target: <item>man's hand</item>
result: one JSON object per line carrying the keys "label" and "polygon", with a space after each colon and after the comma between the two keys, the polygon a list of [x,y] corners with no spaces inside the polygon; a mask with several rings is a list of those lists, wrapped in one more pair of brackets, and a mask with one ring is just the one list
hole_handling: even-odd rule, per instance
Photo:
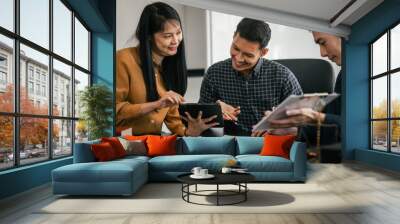
{"label": "man's hand", "polygon": [[240,113],[240,107],[234,107],[228,104],[227,104],[220,100],[217,100],[217,105],[218,103],[221,107],[222,112],[224,121],[225,120],[229,120],[235,122],[237,122],[238,118],[237,118]]}
{"label": "man's hand", "polygon": [[202,119],[202,112],[201,110],[198,114],[197,118],[192,118],[188,112],[185,112],[185,113],[187,117],[180,117],[184,120],[188,122],[188,127],[186,131],[186,135],[189,136],[198,136],[204,131],[212,127],[219,125],[217,122],[209,123],[210,122],[217,118],[217,115],[211,116],[212,117]]}
{"label": "man's hand", "polygon": [[323,122],[325,119],[325,114],[323,113],[318,112],[309,108],[304,108],[300,109],[295,109],[286,111],[286,115],[289,117],[283,119],[275,120],[270,121],[270,126],[273,128],[283,128],[294,127],[303,125],[308,124],[316,124],[318,121]]}
{"label": "man's hand", "polygon": [[162,108],[169,107],[175,105],[177,105],[184,102],[185,101],[183,97],[179,94],[173,91],[167,91],[158,101],[158,108]]}

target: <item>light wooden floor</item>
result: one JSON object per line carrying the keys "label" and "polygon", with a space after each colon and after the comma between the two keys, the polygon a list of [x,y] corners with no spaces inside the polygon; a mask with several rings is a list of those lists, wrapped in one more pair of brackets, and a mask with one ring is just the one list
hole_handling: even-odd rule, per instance
{"label": "light wooden floor", "polygon": [[54,200],[49,185],[41,187],[6,200],[0,201],[0,223],[26,223],[30,224],[71,223],[79,223],[90,224],[94,223],[115,224],[168,224],[218,224],[222,223],[235,224],[242,223],[249,224],[270,223],[302,223],[306,224],[321,223],[359,223],[400,224],[400,174],[391,172],[357,163],[346,163],[344,164],[310,164],[308,175],[308,183],[316,183],[335,193],[340,197],[349,202],[353,201],[362,202],[367,204],[361,213],[353,214],[149,214],[37,214],[33,213],[36,209]]}

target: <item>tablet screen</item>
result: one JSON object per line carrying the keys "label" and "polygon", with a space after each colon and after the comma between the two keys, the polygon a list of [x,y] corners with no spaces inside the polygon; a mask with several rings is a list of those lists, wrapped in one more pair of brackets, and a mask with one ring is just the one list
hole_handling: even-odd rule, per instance
{"label": "tablet screen", "polygon": [[[202,111],[203,115],[202,114],[202,118],[207,118],[212,116],[217,115],[217,119],[213,120],[219,123],[219,125],[215,127],[223,127],[223,118],[221,108],[218,104],[208,104],[188,103],[184,103],[186,104],[181,104],[179,107],[179,111],[180,115],[186,117],[185,111],[186,112],[188,112],[193,118],[197,117],[199,112]],[[187,125],[187,122],[183,120],[184,124]]]}

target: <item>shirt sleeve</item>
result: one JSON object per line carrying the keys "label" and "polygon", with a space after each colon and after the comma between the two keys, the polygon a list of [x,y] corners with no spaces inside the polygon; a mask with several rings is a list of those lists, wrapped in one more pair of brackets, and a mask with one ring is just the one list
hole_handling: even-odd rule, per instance
{"label": "shirt sleeve", "polygon": [[164,121],[166,125],[171,132],[180,136],[184,136],[186,128],[182,122],[182,121],[179,114],[178,107],[179,106],[172,106],[174,107],[170,107],[167,113]]}
{"label": "shirt sleeve", "polygon": [[301,87],[297,79],[293,73],[288,69],[284,69],[284,77],[285,77],[282,84],[283,85],[281,97],[281,101],[282,101],[291,95],[299,95],[303,94]]}
{"label": "shirt sleeve", "polygon": [[141,116],[141,104],[133,104],[128,101],[128,96],[131,91],[135,91],[131,87],[130,82],[131,84],[130,76],[131,78],[131,72],[135,72],[128,69],[128,61],[124,60],[124,56],[118,53],[116,62],[117,66],[116,94],[116,122],[118,123],[124,119],[133,118]]}
{"label": "shirt sleeve", "polygon": [[200,92],[200,96],[199,103],[215,103],[218,99],[217,92],[212,79],[212,71],[209,69],[206,73],[203,79]]}
{"label": "shirt sleeve", "polygon": [[339,128],[341,125],[341,117],[339,115],[327,113],[325,115],[325,119],[324,124],[336,124]]}

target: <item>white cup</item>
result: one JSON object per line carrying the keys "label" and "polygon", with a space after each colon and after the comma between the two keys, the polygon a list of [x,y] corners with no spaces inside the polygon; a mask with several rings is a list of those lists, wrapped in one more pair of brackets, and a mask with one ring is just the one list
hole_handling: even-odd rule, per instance
{"label": "white cup", "polygon": [[208,169],[201,169],[200,172],[200,176],[207,176],[208,174]]}
{"label": "white cup", "polygon": [[200,171],[202,170],[202,167],[196,167],[192,168],[191,172],[195,175],[199,176],[200,175],[201,175]]}
{"label": "white cup", "polygon": [[227,167],[222,167],[222,168],[221,172],[224,173],[229,173],[233,170],[231,168]]}

